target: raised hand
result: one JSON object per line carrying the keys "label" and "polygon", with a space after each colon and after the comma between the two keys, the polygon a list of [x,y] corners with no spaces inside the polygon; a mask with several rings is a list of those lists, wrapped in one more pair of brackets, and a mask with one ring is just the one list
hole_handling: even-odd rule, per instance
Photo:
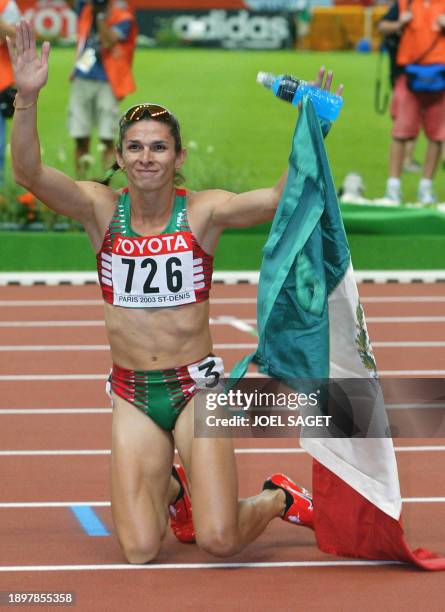
{"label": "raised hand", "polygon": [[30,23],[25,20],[21,20],[16,26],[16,31],[15,46],[11,39],[7,38],[7,42],[15,77],[15,83],[21,99],[26,100],[36,98],[40,90],[46,84],[48,76],[48,59],[50,47],[49,42],[44,42],[42,48],[41,57],[38,56],[36,46],[34,30]]}

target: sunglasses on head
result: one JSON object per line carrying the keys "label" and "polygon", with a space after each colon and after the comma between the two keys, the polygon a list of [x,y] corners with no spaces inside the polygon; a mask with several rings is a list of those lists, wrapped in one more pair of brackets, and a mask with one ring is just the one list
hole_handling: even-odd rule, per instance
{"label": "sunglasses on head", "polygon": [[157,104],[144,103],[133,106],[126,111],[121,118],[119,124],[121,126],[125,123],[131,123],[142,119],[149,118],[154,120],[169,121],[172,119],[172,115],[169,110]]}

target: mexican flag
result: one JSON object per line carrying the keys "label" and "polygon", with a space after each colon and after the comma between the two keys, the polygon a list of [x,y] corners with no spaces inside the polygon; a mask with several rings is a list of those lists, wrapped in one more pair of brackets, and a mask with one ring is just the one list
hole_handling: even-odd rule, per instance
{"label": "mexican flag", "polygon": [[[405,542],[401,521],[402,506],[397,467],[392,439],[388,434],[386,414],[375,362],[353,273],[350,254],[324,144],[322,130],[327,131],[327,125],[321,125],[309,99],[305,99],[293,137],[288,178],[265,246],[259,281],[257,312],[259,341],[257,350],[237,364],[231,374],[232,379],[242,378],[251,360],[255,361],[264,374],[280,380],[313,379],[347,381],[342,393],[348,396],[348,406],[352,407],[353,419],[364,420],[366,433],[360,437],[351,435],[315,437],[302,435],[300,444],[313,458],[313,489],[316,539],[320,550],[333,554],[351,557],[412,563],[425,569],[445,569],[445,560],[420,548],[412,553]],[[354,395],[352,382],[357,381],[359,391]]]}

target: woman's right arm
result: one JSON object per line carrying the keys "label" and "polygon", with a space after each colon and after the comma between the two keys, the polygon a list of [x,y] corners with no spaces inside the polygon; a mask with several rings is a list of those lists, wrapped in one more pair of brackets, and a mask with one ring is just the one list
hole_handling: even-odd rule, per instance
{"label": "woman's right arm", "polygon": [[41,160],[39,136],[37,130],[37,101],[39,93],[46,83],[48,76],[48,58],[50,46],[48,42],[43,43],[41,57],[37,53],[34,32],[30,24],[22,20],[16,27],[15,47],[9,38],[8,46],[14,71],[17,90],[16,104],[11,135],[11,145],[12,163],[15,180],[31,192],[40,200],[57,213],[71,217],[79,221],[91,232],[95,233],[95,220],[93,202],[95,190],[100,194],[104,188],[89,182],[77,182],[54,168],[44,165]]}

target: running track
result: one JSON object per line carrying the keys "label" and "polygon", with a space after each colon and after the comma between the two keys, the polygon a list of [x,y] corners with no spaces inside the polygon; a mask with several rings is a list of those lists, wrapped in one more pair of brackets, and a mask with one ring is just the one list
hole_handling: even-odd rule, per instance
{"label": "running track", "polygon": [[[114,536],[109,506],[108,478],[111,414],[102,385],[110,364],[98,288],[94,286],[18,287],[0,287],[0,517],[1,533],[0,564],[0,591],[75,591],[76,609],[84,611],[159,610],[227,611],[316,610],[443,610],[445,583],[443,574],[426,574],[408,567],[378,564],[373,565],[327,556],[317,550],[312,532],[275,520],[255,543],[238,556],[221,562],[191,546],[179,544],[169,532],[157,564],[136,567],[125,564]],[[364,284],[360,289],[379,368],[383,376],[445,376],[445,284],[438,283],[422,284]],[[413,549],[420,545],[445,553],[445,439],[396,440],[404,508],[404,526]],[[215,351],[223,356],[227,369],[255,346],[255,285],[240,284],[214,286],[211,312]],[[297,439],[255,440],[240,440],[236,447],[242,496],[258,493],[265,476],[274,471],[284,471],[309,488],[311,459],[299,450]],[[88,535],[72,512],[80,502],[92,509],[109,535]]]}

